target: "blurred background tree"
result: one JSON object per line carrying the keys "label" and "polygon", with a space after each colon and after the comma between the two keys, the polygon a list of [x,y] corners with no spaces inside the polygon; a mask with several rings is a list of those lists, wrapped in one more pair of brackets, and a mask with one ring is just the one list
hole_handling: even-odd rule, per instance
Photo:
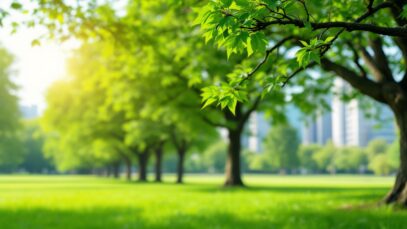
{"label": "blurred background tree", "polygon": [[281,125],[276,125],[271,128],[265,140],[265,158],[270,166],[275,168],[279,170],[283,174],[288,173],[293,170],[299,168],[298,148],[299,150],[300,141],[296,129],[288,124],[279,124]]}
{"label": "blurred background tree", "polygon": [[12,55],[3,47],[0,46],[0,103],[1,107],[0,116],[0,171],[12,171],[22,162],[24,154],[24,150],[22,146],[22,139],[20,117],[20,112],[18,106],[18,99],[16,95],[17,86],[12,81],[12,66],[14,59]]}

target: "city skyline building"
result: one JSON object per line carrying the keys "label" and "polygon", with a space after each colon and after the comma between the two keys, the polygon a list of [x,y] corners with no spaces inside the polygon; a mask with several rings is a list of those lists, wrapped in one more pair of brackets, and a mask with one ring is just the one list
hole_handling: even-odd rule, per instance
{"label": "city skyline building", "polygon": [[[379,120],[367,118],[364,111],[361,106],[361,101],[357,99],[345,102],[340,99],[340,96],[350,88],[348,84],[339,78],[334,81],[334,95],[331,102],[331,112],[324,115],[320,115],[307,126],[303,128],[303,135],[308,137],[303,139],[302,144],[325,144],[328,140],[332,140],[333,144],[337,146],[358,146],[362,147],[367,145],[372,140],[378,138],[384,139],[389,143],[393,142],[396,137],[395,125],[393,115],[390,109],[385,106],[379,105],[381,111]],[[329,125],[329,116],[331,119],[331,125]],[[329,139],[329,132],[331,130],[331,136]],[[323,122],[325,116],[327,116]]]}
{"label": "city skyline building", "polygon": [[[371,140],[379,138],[386,140],[389,143],[393,142],[397,137],[393,114],[388,107],[380,105],[380,119],[375,119],[367,118],[365,112],[362,108],[360,100],[356,99],[346,102],[341,100],[340,95],[346,92],[351,87],[345,82],[339,79],[334,81],[333,95],[326,98],[331,107],[330,111],[321,112],[313,118],[303,118],[298,108],[288,104],[286,108],[287,120],[291,126],[298,130],[298,134],[302,144],[318,144],[323,145],[330,141],[337,146],[356,146],[363,147],[367,145]],[[271,127],[272,120],[266,116],[264,112],[254,112],[251,116],[242,137],[242,147],[252,152],[260,153],[264,151],[264,141]]]}

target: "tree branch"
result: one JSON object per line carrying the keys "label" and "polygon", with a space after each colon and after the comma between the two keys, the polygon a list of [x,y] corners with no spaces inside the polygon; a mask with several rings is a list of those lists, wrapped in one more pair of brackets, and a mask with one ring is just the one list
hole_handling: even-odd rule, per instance
{"label": "tree branch", "polygon": [[407,38],[395,37],[394,40],[395,43],[399,48],[400,49],[403,56],[403,58],[406,64],[407,64]]}
{"label": "tree branch", "polygon": [[[360,57],[358,53],[358,52],[351,42],[348,41],[347,44],[349,46],[353,53],[354,57],[353,61],[358,68],[362,77],[365,78],[367,78],[367,74],[365,70],[361,64],[360,65],[359,59],[360,61]],[[372,0],[371,2],[373,2]]]}
{"label": "tree branch", "polygon": [[[399,26],[400,27],[384,27],[372,24],[359,23],[368,17],[374,14],[378,11],[382,9],[387,8],[394,7],[394,4],[390,2],[385,2],[375,7],[371,8],[364,14],[352,22],[337,21],[335,22],[314,22],[310,23],[312,28],[315,30],[323,29],[336,28],[343,28],[349,31],[365,31],[383,35],[393,36],[400,37],[407,37],[407,28]],[[249,30],[255,31],[262,30],[271,25],[294,25],[300,28],[305,27],[305,22],[299,19],[277,19],[270,21],[257,21],[257,24]]]}
{"label": "tree branch", "polygon": [[383,81],[383,78],[379,69],[378,68],[374,59],[371,55],[366,49],[367,48],[360,48],[362,58],[369,69],[376,80],[376,81],[381,82]]}
{"label": "tree branch", "polygon": [[[373,8],[368,7],[368,11],[356,19],[355,19],[353,23],[358,23],[362,21],[372,15],[376,12],[382,9],[395,6],[391,3],[389,2],[385,2]],[[311,62],[304,68],[299,68],[295,71],[289,76],[288,75],[282,85],[283,88],[292,78],[305,69],[312,67],[316,64],[315,62]],[[335,40],[337,40],[341,33],[342,34],[346,29],[347,28],[343,28],[337,32],[331,42],[324,49],[320,54],[321,58],[322,59],[324,55],[330,48]],[[289,19],[288,21],[295,21],[300,25],[301,25],[303,28],[305,24],[302,21],[293,19]],[[327,27],[322,33],[326,32],[329,27]]]}
{"label": "tree branch", "polygon": [[261,95],[260,95],[258,96],[257,96],[251,107],[243,114],[240,120],[238,127],[240,130],[243,129],[244,125],[247,121],[252,113],[257,109],[260,104],[261,100]]}
{"label": "tree branch", "polygon": [[203,115],[201,115],[203,121],[208,124],[212,126],[219,127],[227,128],[229,127],[225,124],[216,122]]}
{"label": "tree branch", "polygon": [[305,20],[310,21],[310,14],[308,9],[304,0],[298,0],[302,5],[307,16],[307,19]]}
{"label": "tree branch", "polygon": [[368,5],[367,7],[368,11],[372,11],[373,9],[374,0],[369,0]]}
{"label": "tree branch", "polygon": [[252,77],[260,68],[261,66],[265,64],[268,59],[269,55],[284,44],[286,42],[296,37],[294,36],[287,36],[278,42],[272,47],[266,51],[266,54],[262,61],[259,63],[257,65],[251,72],[247,73],[239,84],[240,85],[245,81]]}
{"label": "tree branch", "polygon": [[381,86],[379,83],[376,83],[371,80],[367,78],[364,78],[360,76],[353,71],[339,64],[333,62],[327,59],[322,59],[322,68],[327,71],[330,71],[335,73],[354,87],[362,93],[369,96],[374,99],[382,103],[386,103],[385,99],[382,93]]}
{"label": "tree branch", "polygon": [[285,77],[285,79],[282,83],[281,87],[285,87],[289,82],[292,78],[293,78],[298,74],[307,69],[311,68],[317,64],[314,60],[313,62],[309,63],[306,67],[296,69],[294,72],[289,75],[290,76]]}
{"label": "tree branch", "polygon": [[[343,28],[349,31],[364,31],[371,32],[377,34],[398,37],[407,37],[407,28],[403,27],[384,27],[372,24],[352,22],[346,22],[338,21],[336,22],[319,22],[321,23],[313,22],[310,23],[313,30],[325,29],[336,28]],[[304,28],[306,24],[302,21],[297,19],[290,20],[275,20],[267,22],[260,22],[254,27],[249,30],[256,31],[262,30],[271,25],[294,25],[300,28]]]}
{"label": "tree branch", "polygon": [[371,40],[371,46],[375,54],[375,59],[378,66],[378,67],[382,73],[385,80],[387,81],[394,82],[394,80],[392,72],[389,66],[389,63],[386,55],[383,50],[383,45],[382,40],[379,36],[378,38]]}

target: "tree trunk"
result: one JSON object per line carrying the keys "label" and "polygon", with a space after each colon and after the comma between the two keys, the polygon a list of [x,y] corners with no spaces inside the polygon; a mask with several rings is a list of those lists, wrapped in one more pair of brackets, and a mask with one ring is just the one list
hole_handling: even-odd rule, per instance
{"label": "tree trunk", "polygon": [[226,176],[226,180],[224,184],[226,186],[244,186],[241,176],[240,154],[241,148],[241,131],[237,130],[233,130],[229,129],[228,137],[229,139],[228,151],[226,164],[225,171]]}
{"label": "tree trunk", "polygon": [[385,204],[398,203],[407,206],[407,185],[406,187],[407,181],[407,112],[404,108],[399,110],[395,111],[395,114],[400,134],[400,165],[399,170],[397,174],[395,183],[392,189],[388,194],[385,199]]}
{"label": "tree trunk", "polygon": [[184,167],[184,162],[185,158],[186,150],[182,148],[177,150],[178,157],[177,170],[177,179],[176,183],[180,183],[179,184],[183,183]]}
{"label": "tree trunk", "polygon": [[107,166],[105,169],[105,173],[106,177],[110,177],[112,174],[112,166]]}
{"label": "tree trunk", "polygon": [[161,182],[162,180],[162,158],[163,150],[161,146],[155,150],[155,160],[156,158],[155,165],[155,182]]}
{"label": "tree trunk", "polygon": [[125,161],[126,173],[126,179],[127,181],[131,181],[132,171],[132,164],[130,158],[125,158],[124,161]]}
{"label": "tree trunk", "polygon": [[119,179],[120,173],[120,163],[114,163],[112,166],[113,177],[117,179],[118,177]]}
{"label": "tree trunk", "polygon": [[139,167],[138,170],[139,179],[138,180],[143,182],[147,181],[147,172],[148,162],[149,152],[150,151],[146,150],[143,152],[138,154]]}

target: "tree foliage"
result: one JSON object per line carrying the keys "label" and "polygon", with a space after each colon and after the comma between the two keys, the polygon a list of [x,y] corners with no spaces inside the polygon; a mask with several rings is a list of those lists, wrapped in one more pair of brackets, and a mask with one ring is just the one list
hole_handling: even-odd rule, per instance
{"label": "tree foliage", "polygon": [[282,171],[295,169],[299,166],[298,149],[299,149],[300,141],[296,129],[288,125],[280,125],[271,127],[270,131],[265,140],[265,154],[272,167],[279,169]]}
{"label": "tree foliage", "polygon": [[0,103],[1,107],[0,116],[0,169],[9,171],[15,169],[18,164],[22,161],[23,155],[23,149],[21,145],[21,135],[20,112],[18,106],[18,99],[16,95],[17,86],[12,81],[12,71],[11,66],[14,60],[13,56],[4,48],[0,46]]}

